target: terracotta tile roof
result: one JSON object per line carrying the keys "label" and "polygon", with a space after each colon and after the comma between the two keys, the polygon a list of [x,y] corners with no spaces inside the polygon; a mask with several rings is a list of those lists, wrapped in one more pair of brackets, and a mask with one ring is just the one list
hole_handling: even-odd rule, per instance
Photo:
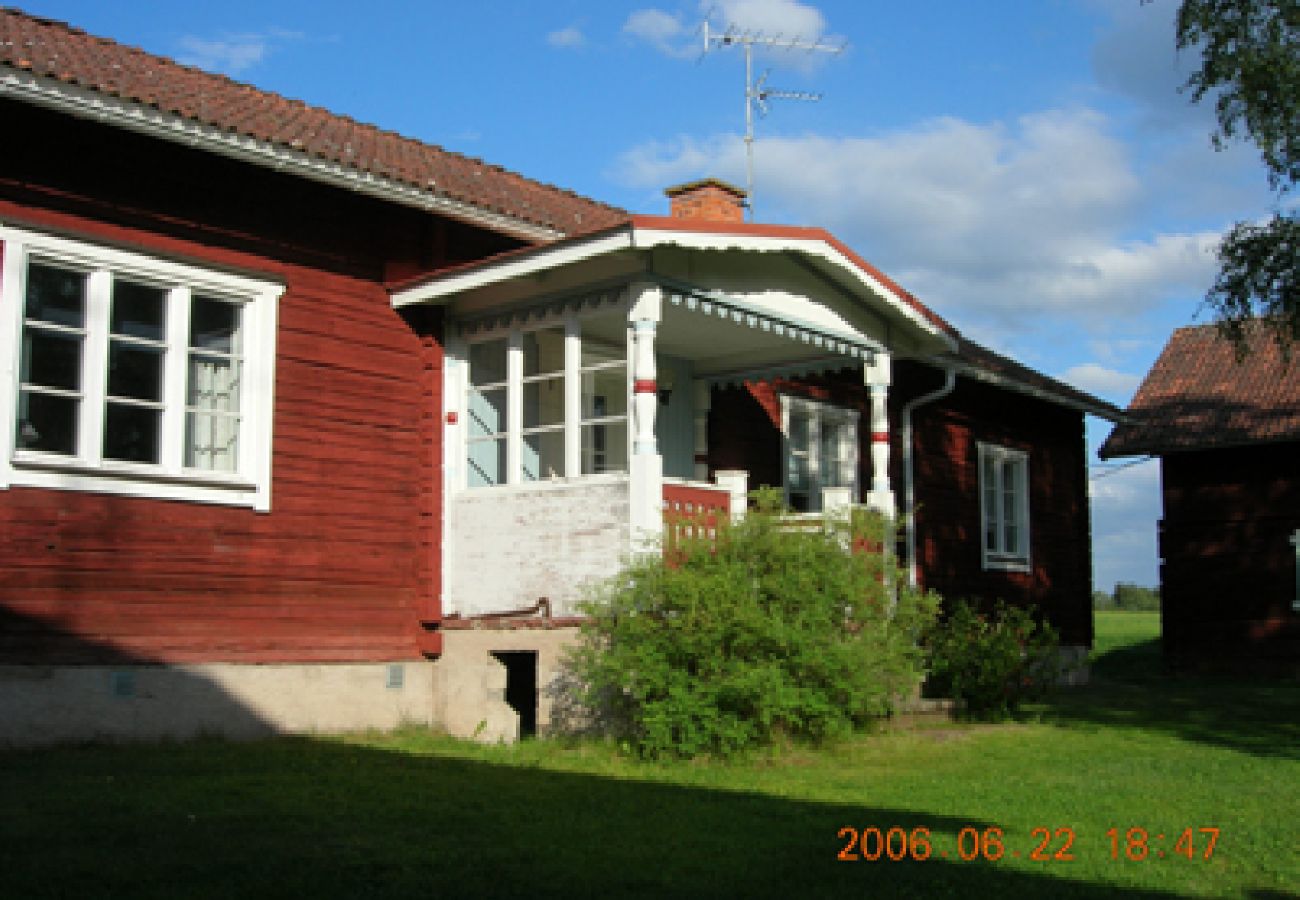
{"label": "terracotta tile roof", "polygon": [[1110,403],[1039,372],[957,334],[958,347],[955,353],[945,354],[945,357],[974,372],[974,377],[986,376],[992,382],[1009,382],[1014,387],[1083,409],[1092,414],[1113,421],[1121,419],[1124,415],[1119,408]]}
{"label": "terracotta tile roof", "polygon": [[401,185],[564,234],[573,234],[607,226],[627,218],[623,211],[491,165],[309,105],[87,33],[62,23],[0,6],[0,71],[16,70],[158,110],[187,120],[383,178]]}
{"label": "terracotta tile roof", "polygon": [[1173,335],[1129,405],[1130,420],[1118,426],[1099,450],[1102,458],[1291,440],[1300,440],[1300,359],[1293,359],[1289,367],[1283,361],[1280,350],[1267,330],[1258,327],[1247,330],[1249,353],[1239,364],[1232,343],[1220,337],[1215,325],[1180,328]]}

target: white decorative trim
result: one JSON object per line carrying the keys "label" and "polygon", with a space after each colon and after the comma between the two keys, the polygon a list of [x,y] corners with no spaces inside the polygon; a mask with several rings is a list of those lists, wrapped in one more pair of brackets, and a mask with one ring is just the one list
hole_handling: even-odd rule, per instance
{"label": "white decorative trim", "polygon": [[[0,489],[23,486],[250,507],[263,512],[270,510],[277,308],[284,286],[134,253],[0,225],[0,241],[4,244],[0,290]],[[229,474],[181,468],[178,438],[166,432],[184,428],[183,415],[174,412],[176,398],[183,398],[183,385],[177,384],[185,365],[170,349],[164,388],[170,412],[164,412],[164,462],[157,465],[120,462],[101,458],[97,445],[103,411],[88,402],[77,454],[69,456],[17,448],[16,426],[24,311],[23,283],[29,255],[89,270],[93,301],[94,286],[109,273],[175,285],[240,302],[244,311],[241,427],[237,471]],[[87,399],[102,401],[106,350],[92,341],[87,342],[84,368],[93,382],[82,389]],[[107,305],[92,302],[86,313],[94,338],[107,337]]]}
{"label": "white decorative trim", "polygon": [[258,139],[181,117],[146,105],[26,73],[7,70],[0,78],[0,94],[50,109],[209,151],[278,171],[283,171],[363,194],[446,215],[529,240],[551,241],[564,236],[562,231],[525,222],[382,176]]}

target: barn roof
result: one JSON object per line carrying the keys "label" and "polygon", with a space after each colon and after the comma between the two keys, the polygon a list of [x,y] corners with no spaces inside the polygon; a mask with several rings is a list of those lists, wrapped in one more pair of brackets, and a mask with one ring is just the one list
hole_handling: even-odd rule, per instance
{"label": "barn roof", "polygon": [[1214,324],[1177,329],[1136,393],[1128,409],[1128,420],[1118,425],[1100,449],[1103,458],[1244,445],[1300,439],[1300,359],[1287,364],[1270,332],[1261,326],[1246,328],[1248,354],[1238,361],[1233,343],[1221,336]]}

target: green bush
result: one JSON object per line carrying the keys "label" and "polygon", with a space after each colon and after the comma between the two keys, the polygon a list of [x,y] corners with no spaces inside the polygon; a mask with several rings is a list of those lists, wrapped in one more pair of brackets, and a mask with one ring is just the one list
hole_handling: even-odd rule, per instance
{"label": "green bush", "polygon": [[975,717],[994,718],[1009,715],[1023,702],[1040,698],[1054,687],[1060,673],[1057,635],[1050,626],[1037,622],[1030,611],[998,601],[991,615],[985,615],[969,603],[960,601],[953,605],[944,619],[933,626],[925,641],[929,672],[927,693],[962,700],[968,714]]}
{"label": "green bush", "polygon": [[1158,589],[1149,588],[1127,583],[1116,583],[1114,594],[1115,606],[1120,609],[1134,611],[1160,611],[1160,595]]}
{"label": "green bush", "polygon": [[672,543],[668,556],[636,559],[584,605],[589,619],[568,664],[588,708],[636,754],[650,758],[728,755],[786,736],[815,741],[840,735],[888,712],[899,697],[913,693],[923,673],[919,637],[936,615],[939,598],[907,589],[901,570],[880,552],[846,552],[851,542],[891,547],[882,518],[863,514],[813,531],[783,528],[778,500],[769,492],[758,492],[758,504],[741,523],[720,526],[715,539],[687,538]]}

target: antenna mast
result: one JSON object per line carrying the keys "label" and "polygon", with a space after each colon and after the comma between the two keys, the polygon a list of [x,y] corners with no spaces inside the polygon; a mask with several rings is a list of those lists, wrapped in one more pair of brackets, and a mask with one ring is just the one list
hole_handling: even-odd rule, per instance
{"label": "antenna mast", "polygon": [[716,47],[740,46],[743,50],[745,63],[745,129],[747,206],[750,220],[754,219],[754,112],[756,107],[762,116],[768,113],[767,101],[771,99],[788,99],[815,102],[823,98],[820,93],[782,90],[766,87],[767,71],[754,82],[752,60],[754,46],[778,49],[797,50],[838,54],[844,50],[845,44],[835,45],[814,41],[805,41],[798,37],[787,39],[780,35],[766,36],[759,32],[741,31],[730,25],[722,34],[711,34],[707,20],[703,23],[704,53]]}

